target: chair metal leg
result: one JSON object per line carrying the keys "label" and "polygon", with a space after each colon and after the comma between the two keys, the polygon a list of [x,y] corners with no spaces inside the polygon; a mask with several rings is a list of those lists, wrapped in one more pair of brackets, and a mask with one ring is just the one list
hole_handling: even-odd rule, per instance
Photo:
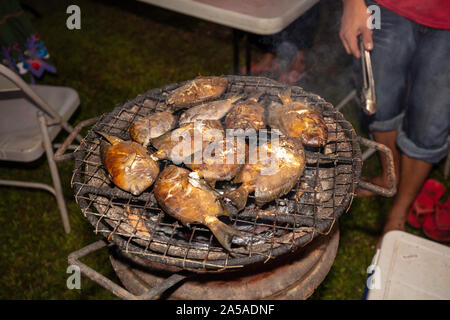
{"label": "chair metal leg", "polygon": [[[72,144],[67,147],[67,150],[75,151],[78,147],[80,145],[76,145]],[[54,145],[53,143],[53,148],[56,149],[60,148],[62,145],[62,143],[55,143]]]}
{"label": "chair metal leg", "polygon": [[233,73],[234,75],[238,75],[239,73],[239,39],[240,34],[239,30],[235,29],[233,29]]}
{"label": "chair metal leg", "polygon": [[353,99],[357,98],[357,92],[355,89],[351,91],[335,106],[335,109],[339,111],[342,108],[349,102]]}
{"label": "chair metal leg", "polygon": [[71,229],[66,206],[65,201],[63,195],[61,183],[56,163],[54,160],[54,155],[50,138],[48,132],[47,127],[46,120],[42,112],[38,112],[38,118],[43,139],[47,158],[52,178],[55,191],[55,195],[60,212],[65,232],[70,233]]}
{"label": "chair metal leg", "polygon": [[370,148],[366,150],[362,155],[362,160],[365,161],[374,154],[376,153],[376,150],[372,148]]}
{"label": "chair metal leg", "polygon": [[[357,92],[355,89],[351,91],[336,105],[335,109],[339,111],[341,109],[348,103],[352,100],[356,100],[358,103],[358,99]],[[362,155],[362,160],[364,161],[366,160],[373,155],[376,151],[376,150],[372,148],[368,148]]]}
{"label": "chair metal leg", "polygon": [[48,185],[47,184],[30,182],[13,180],[0,180],[0,185],[15,187],[33,188],[38,189],[42,189],[47,191],[51,193],[56,197],[56,194],[55,189]]}

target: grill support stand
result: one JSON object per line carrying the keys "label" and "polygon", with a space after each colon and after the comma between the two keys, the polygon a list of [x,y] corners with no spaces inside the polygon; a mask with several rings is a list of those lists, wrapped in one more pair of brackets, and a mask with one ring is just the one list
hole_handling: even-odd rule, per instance
{"label": "grill support stand", "polygon": [[[289,273],[286,269],[281,268],[276,276],[264,276],[266,277],[283,278],[286,276],[289,281],[297,280],[290,287],[286,287],[285,293],[279,292],[267,298],[307,299],[320,284],[328,273],[335,259],[339,241],[339,230],[337,224],[330,232],[327,238],[320,239],[316,239],[317,244],[317,248],[308,247],[297,264],[300,269],[296,269],[290,273],[296,273],[300,270],[300,275],[296,275],[297,279],[289,278]],[[122,299],[131,300],[153,300],[157,299],[167,290],[189,278],[189,277],[180,273],[174,273],[170,276],[148,290],[139,295],[133,293],[117,284],[78,260],[103,248],[109,247],[109,243],[104,240],[100,240],[72,253],[68,257],[68,264],[78,266],[81,273],[118,297]],[[212,289],[211,294],[202,298],[206,299],[214,299],[214,293],[216,289]],[[253,282],[259,287],[258,277],[258,273],[253,280],[246,284],[249,285]],[[243,294],[250,288],[244,286]],[[289,262],[287,268],[291,268],[293,262]],[[118,261],[114,260],[117,266]],[[233,298],[231,295],[226,298]],[[315,261],[307,261],[312,259]]]}
{"label": "grill support stand", "polygon": [[186,278],[186,276],[176,273],[171,276],[158,286],[155,287],[146,292],[141,295],[137,296],[120,286],[83,263],[78,260],[109,245],[105,240],[100,240],[72,253],[68,257],[68,261],[69,265],[74,265],[80,268],[81,272],[90,279],[110,291],[115,295],[122,299],[131,300],[155,300],[166,290]]}

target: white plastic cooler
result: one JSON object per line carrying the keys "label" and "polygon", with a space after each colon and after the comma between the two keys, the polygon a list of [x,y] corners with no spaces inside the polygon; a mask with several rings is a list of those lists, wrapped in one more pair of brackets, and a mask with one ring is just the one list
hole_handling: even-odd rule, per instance
{"label": "white plastic cooler", "polygon": [[450,247],[439,243],[399,231],[390,231],[383,238],[381,246],[368,269],[368,273],[372,273],[369,277],[367,283],[368,291],[367,300],[391,300],[406,299],[410,300],[421,299],[450,299]]}

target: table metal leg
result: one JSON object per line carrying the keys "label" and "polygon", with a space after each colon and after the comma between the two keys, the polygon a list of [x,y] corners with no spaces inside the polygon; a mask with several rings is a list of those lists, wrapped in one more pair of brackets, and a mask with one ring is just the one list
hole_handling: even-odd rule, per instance
{"label": "table metal leg", "polygon": [[234,64],[233,71],[234,75],[238,75],[239,73],[239,41],[240,31],[236,29],[233,29],[233,53],[234,55],[233,60]]}
{"label": "table metal leg", "polygon": [[239,69],[239,60],[240,56],[239,51],[239,42],[241,38],[245,37],[245,47],[246,53],[245,51],[246,67],[246,74],[250,76],[251,56],[251,44],[249,38],[249,34],[246,32],[237,29],[233,29],[233,55],[234,53],[233,62],[233,72],[236,76],[240,74]]}
{"label": "table metal leg", "polygon": [[246,74],[249,75],[251,74],[251,46],[248,32],[246,35],[246,70]]}

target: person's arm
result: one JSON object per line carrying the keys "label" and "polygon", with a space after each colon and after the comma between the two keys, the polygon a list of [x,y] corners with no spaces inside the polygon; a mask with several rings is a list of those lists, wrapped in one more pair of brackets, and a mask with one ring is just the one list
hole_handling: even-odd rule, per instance
{"label": "person's arm", "polygon": [[341,40],[348,55],[349,54],[353,54],[356,58],[360,58],[360,52],[358,44],[358,35],[362,35],[364,46],[366,50],[372,50],[373,46],[372,35],[372,31],[367,26],[367,22],[370,15],[367,11],[367,7],[365,4],[364,0],[343,0],[343,13],[341,21],[341,26],[339,34]]}

